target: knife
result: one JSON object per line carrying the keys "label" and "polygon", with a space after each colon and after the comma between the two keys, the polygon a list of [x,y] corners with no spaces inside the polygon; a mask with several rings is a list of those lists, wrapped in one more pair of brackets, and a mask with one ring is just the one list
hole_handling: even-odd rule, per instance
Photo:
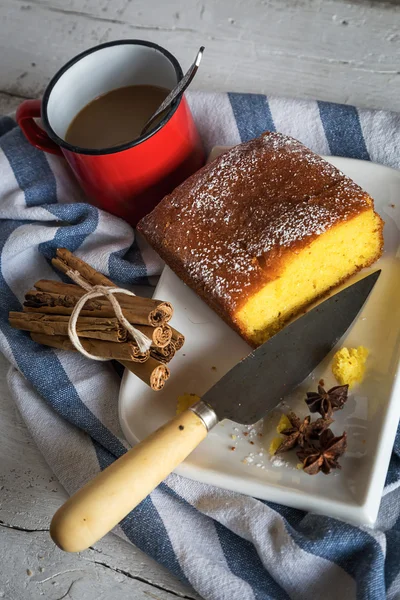
{"label": "knife", "polygon": [[380,271],[376,271],[324,301],[291,323],[251,353],[225,375],[193,406],[170,421],[130,450],[72,496],[56,513],[51,522],[50,533],[53,540],[62,550],[73,552],[81,551],[92,545],[112,529],[194,450],[220,420],[229,419],[242,424],[254,424],[279,403],[284,396],[298,386],[315,368],[336,344],[349,327],[361,309],[380,275]]}

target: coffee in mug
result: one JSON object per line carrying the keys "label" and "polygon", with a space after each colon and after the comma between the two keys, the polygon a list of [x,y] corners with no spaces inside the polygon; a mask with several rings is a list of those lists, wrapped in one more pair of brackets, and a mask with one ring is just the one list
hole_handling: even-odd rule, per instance
{"label": "coffee in mug", "polygon": [[[168,89],[153,85],[132,85],[115,89],[101,95],[90,102],[74,117],[66,132],[65,139],[69,144],[83,148],[101,149],[109,148],[130,142],[138,138],[144,126],[165,99],[169,93]],[[158,126],[155,121],[153,127]]]}

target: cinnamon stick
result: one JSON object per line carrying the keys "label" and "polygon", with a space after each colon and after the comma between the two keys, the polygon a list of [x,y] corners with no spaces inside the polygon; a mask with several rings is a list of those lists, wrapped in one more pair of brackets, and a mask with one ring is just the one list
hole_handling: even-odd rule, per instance
{"label": "cinnamon stick", "polygon": [[170,375],[169,368],[155,359],[150,357],[146,362],[141,364],[122,360],[119,362],[135,375],[148,385],[155,391],[160,391],[164,386]]}
{"label": "cinnamon stick", "polygon": [[[166,324],[153,328],[147,325],[136,327],[148,337],[153,340],[153,346],[163,347],[170,343],[173,335],[177,351],[183,346],[184,340],[184,336],[175,329]],[[70,284],[58,281],[41,279],[34,284],[35,289],[42,292],[59,294],[71,296],[76,296],[80,297],[86,293],[84,289],[75,284]],[[119,295],[119,301],[122,308],[131,306],[130,297]]]}
{"label": "cinnamon stick", "polygon": [[[60,315],[24,312],[9,312],[9,321],[11,326],[17,329],[50,335],[68,335],[69,316]],[[128,341],[128,335],[126,330],[121,325],[116,318],[84,317],[80,316],[77,321],[76,326],[77,335],[81,338],[90,338],[103,340],[120,343]]]}
{"label": "cinnamon stick", "polygon": [[67,275],[69,270],[77,270],[83,278],[91,285],[99,285],[117,287],[114,283],[105,276],[97,271],[87,263],[73,254],[67,248],[58,248],[56,251],[56,258],[52,258],[52,264],[62,272]]}
{"label": "cinnamon stick", "polygon": [[[61,271],[68,275],[69,270],[77,270],[83,278],[91,285],[102,285],[106,286],[117,287],[114,283],[105,276],[99,273],[84,261],[75,256],[68,250],[64,248],[58,248],[56,252],[57,257],[52,259],[52,264]],[[165,302],[143,298],[142,300],[150,300],[155,304],[149,315],[147,324],[154,326],[167,322],[172,318],[173,310],[172,306],[169,302]],[[119,294],[115,295],[121,305],[132,302],[135,307],[134,301],[136,297],[131,297]]]}
{"label": "cinnamon stick", "polygon": [[146,335],[150,339],[152,340],[152,346],[159,348],[163,348],[168,345],[171,341],[172,336],[172,332],[171,327],[165,324],[157,327],[154,327],[142,325],[136,325],[136,328]]}
{"label": "cinnamon stick", "polygon": [[39,291],[53,293],[68,295],[72,295],[81,296],[87,292],[83,288],[76,284],[71,284],[53,280],[47,280],[43,279],[38,281],[34,284],[34,288]]}
{"label": "cinnamon stick", "polygon": [[176,328],[171,327],[172,331],[172,342],[174,343],[176,351],[178,351],[183,347],[185,340],[185,339],[184,335],[175,329]]}
{"label": "cinnamon stick", "polygon": [[162,348],[151,348],[150,355],[158,360],[163,363],[167,363],[174,357],[176,352],[176,348],[174,342],[170,342],[168,345]]}
{"label": "cinnamon stick", "polygon": [[[80,292],[76,295],[47,292],[43,292],[32,288],[25,296],[24,311],[52,314],[70,315],[75,305],[81,296]],[[170,303],[136,296],[131,298],[130,306],[127,306],[121,299],[121,308],[126,319],[131,323],[136,324],[157,326],[165,323],[165,314],[162,305],[166,305]],[[80,314],[83,316],[104,317],[114,317],[115,315],[113,308],[107,299],[101,297],[93,299],[87,301]]]}
{"label": "cinnamon stick", "polygon": [[[88,292],[77,284],[70,284],[59,281],[51,280],[39,280],[34,284],[34,288],[38,291],[46,293],[50,293],[60,295],[81,297]],[[134,308],[137,303],[135,299],[138,296],[134,297],[120,294],[122,295],[118,295],[120,305]],[[30,292],[34,292],[36,290],[30,290]],[[105,300],[104,296],[102,300]]]}
{"label": "cinnamon stick", "polygon": [[[86,351],[103,358],[137,362],[142,363],[149,359],[149,350],[145,353],[141,353],[136,345],[131,342],[121,343],[108,342],[103,340],[87,339],[81,339],[80,342]],[[59,335],[49,335],[41,333],[37,333],[31,332],[31,339],[41,344],[62,350],[77,351],[68,337]]]}

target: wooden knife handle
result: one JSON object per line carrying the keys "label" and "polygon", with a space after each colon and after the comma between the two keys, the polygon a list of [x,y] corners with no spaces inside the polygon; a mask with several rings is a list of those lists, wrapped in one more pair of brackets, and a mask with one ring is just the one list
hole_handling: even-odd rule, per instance
{"label": "wooden knife handle", "polygon": [[134,508],[177,466],[190,454],[207,435],[207,427],[201,418],[191,410],[187,410],[163,426],[143,441],[131,449],[73,495],[67,501],[54,515],[50,528],[50,534],[54,542],[63,550],[70,552],[79,552],[89,547],[111,530],[117,524]]}

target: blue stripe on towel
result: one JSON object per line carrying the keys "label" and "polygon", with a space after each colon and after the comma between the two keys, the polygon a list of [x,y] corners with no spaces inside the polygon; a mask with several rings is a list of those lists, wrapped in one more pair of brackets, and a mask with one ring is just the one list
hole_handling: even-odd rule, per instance
{"label": "blue stripe on towel", "polygon": [[366,160],[370,160],[369,154],[367,150],[361,126],[357,109],[352,106],[319,101],[318,106],[321,119],[330,150],[331,154],[334,155]]}
{"label": "blue stripe on towel", "polygon": [[0,138],[0,146],[4,152],[9,162],[19,186],[24,190],[26,203],[28,207],[52,204],[57,203],[57,189],[55,177],[49,166],[45,153],[37,149],[27,142],[21,130],[13,130],[12,135],[5,135]]}
{"label": "blue stripe on towel", "polygon": [[284,591],[272,577],[262,563],[253,544],[234,533],[215,520],[214,524],[226,559],[229,567],[233,574],[248,583],[251,587],[256,600],[287,600],[291,597]]}
{"label": "blue stripe on towel", "polygon": [[121,284],[148,284],[147,271],[138,246],[135,239],[131,246],[114,252],[110,254],[108,265],[110,279]]}
{"label": "blue stripe on towel", "polygon": [[0,116],[0,137],[4,135],[16,127],[17,127],[17,123],[10,117],[6,116],[2,116],[1,118]]}
{"label": "blue stripe on towel", "polygon": [[386,590],[389,589],[400,573],[400,516],[393,527],[385,533],[386,537],[386,549],[385,572],[385,580]]}
{"label": "blue stripe on towel", "polygon": [[[149,495],[119,524],[130,541],[147,554],[174,573],[179,579],[189,585],[189,583],[180,566],[173,549],[169,536],[162,520]],[[94,446],[101,470],[103,470],[113,462],[114,457],[101,446],[94,442]]]}
{"label": "blue stripe on towel", "polygon": [[267,96],[258,94],[250,94],[228,93],[228,97],[230,101],[242,143],[257,137],[266,130],[271,131],[275,131],[275,127],[269,106]]}
{"label": "blue stripe on towel", "polygon": [[[87,204],[79,203],[74,204],[57,204],[50,207],[46,207],[48,211],[56,217],[62,224],[58,229],[53,239],[40,243],[38,249],[49,261],[55,256],[55,249],[63,247],[67,248],[72,252],[76,251],[82,244],[88,236],[96,230],[99,219],[99,213],[97,208]],[[56,272],[60,275],[59,271]]]}
{"label": "blue stripe on towel", "polygon": [[189,582],[184,573],[177,559],[165,526],[160,516],[151,499],[151,496],[147,496],[120,524],[126,536],[137,546],[144,552],[171,571],[178,578],[189,586]]}
{"label": "blue stripe on towel", "polygon": [[373,537],[363,530],[332,518],[308,513],[297,527],[293,527],[287,523],[286,527],[294,541],[301,549],[326,559],[336,564],[342,568],[358,582],[358,598],[373,600],[383,600],[382,592],[385,588],[384,573],[385,560],[379,544]]}
{"label": "blue stripe on towel", "polygon": [[388,471],[386,477],[385,483],[385,487],[392,484],[397,483],[400,479],[400,458],[397,454],[393,453],[390,462]]}

